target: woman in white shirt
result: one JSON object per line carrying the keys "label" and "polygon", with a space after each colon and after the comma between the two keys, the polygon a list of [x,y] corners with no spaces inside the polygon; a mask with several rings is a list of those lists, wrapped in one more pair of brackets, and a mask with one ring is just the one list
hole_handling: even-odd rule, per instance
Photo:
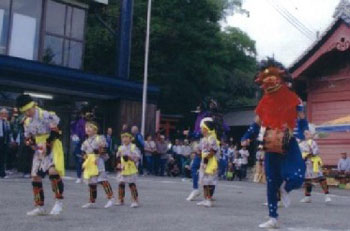
{"label": "woman in white shirt", "polygon": [[147,138],[146,142],[145,140],[145,144],[144,148],[145,152],[146,166],[148,174],[152,174],[153,164],[153,156],[155,153],[157,149],[156,148],[156,144],[153,140],[152,136],[149,135]]}

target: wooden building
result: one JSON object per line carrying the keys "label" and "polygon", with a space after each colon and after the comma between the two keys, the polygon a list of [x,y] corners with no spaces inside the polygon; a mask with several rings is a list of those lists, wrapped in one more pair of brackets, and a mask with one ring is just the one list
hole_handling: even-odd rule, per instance
{"label": "wooden building", "polygon": [[[295,81],[296,90],[306,102],[307,106],[307,115],[310,122],[317,125],[345,116],[350,115],[350,2],[347,0],[343,0],[336,9],[334,15],[334,20],[328,28],[310,48],[308,49],[291,65],[290,70]],[[331,133],[327,137],[317,140],[320,146],[320,153],[326,165],[335,166],[340,156],[341,151],[350,153],[350,133],[344,132],[342,133]]]}

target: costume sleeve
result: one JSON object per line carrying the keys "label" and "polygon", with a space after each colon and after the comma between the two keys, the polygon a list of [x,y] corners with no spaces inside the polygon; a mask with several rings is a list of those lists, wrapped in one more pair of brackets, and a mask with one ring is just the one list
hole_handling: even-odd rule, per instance
{"label": "costume sleeve", "polygon": [[86,145],[86,141],[84,141],[81,146],[81,151],[85,152],[86,154],[87,150]]}
{"label": "costume sleeve", "polygon": [[319,149],[317,143],[314,141],[312,141],[310,149],[311,149],[310,152],[311,150],[311,154],[315,155],[319,154]]}
{"label": "costume sleeve", "polygon": [[52,127],[57,127],[60,121],[60,118],[53,112],[49,112],[45,110],[43,110],[43,120]]}
{"label": "costume sleeve", "polygon": [[99,143],[99,147],[107,147],[107,142],[105,136],[101,135],[100,138]]}
{"label": "costume sleeve", "polygon": [[132,153],[132,156],[135,160],[135,158],[140,159],[141,157],[140,151],[136,146]]}
{"label": "costume sleeve", "polygon": [[258,123],[254,122],[248,129],[244,135],[242,136],[241,141],[244,141],[248,139],[253,139],[257,137],[259,133],[260,129],[260,125]]}

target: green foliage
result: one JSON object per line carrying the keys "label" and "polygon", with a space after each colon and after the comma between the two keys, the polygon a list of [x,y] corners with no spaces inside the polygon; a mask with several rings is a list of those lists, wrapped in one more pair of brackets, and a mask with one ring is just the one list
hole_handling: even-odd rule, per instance
{"label": "green foliage", "polygon": [[[235,12],[240,9],[241,2],[236,0],[153,0],[150,43],[149,79],[151,83],[158,85],[161,89],[161,95],[159,99],[159,105],[163,113],[173,113],[185,115],[195,108],[205,96],[215,96],[226,110],[233,107],[254,103],[256,89],[253,82],[254,73],[256,69],[255,51],[255,43],[243,32],[237,28],[228,28],[222,29],[220,22],[228,14]],[[115,38],[105,30],[91,13],[88,20],[88,29],[85,62],[85,70],[107,74],[113,74],[115,66]],[[147,0],[135,0],[134,10],[131,64],[131,79],[142,81],[144,65],[144,47],[146,24]],[[111,5],[104,11],[100,12],[105,20],[115,27],[119,13],[118,6],[115,1],[111,1]]]}

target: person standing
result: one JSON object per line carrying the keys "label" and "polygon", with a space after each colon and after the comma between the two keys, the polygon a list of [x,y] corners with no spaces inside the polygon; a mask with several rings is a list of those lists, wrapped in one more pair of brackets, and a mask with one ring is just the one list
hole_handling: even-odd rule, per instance
{"label": "person standing", "polygon": [[95,207],[95,203],[97,196],[97,185],[100,184],[103,188],[105,192],[107,198],[107,202],[104,207],[105,209],[112,207],[115,200],[114,201],[113,191],[108,179],[105,168],[105,162],[109,157],[106,151],[106,141],[104,135],[98,135],[98,126],[96,122],[92,121],[89,121],[85,124],[87,137],[86,140],[82,143],[81,148],[83,154],[85,159],[83,165],[84,173],[84,177],[88,182],[90,198],[88,203],[82,206],[82,208],[87,209]]}
{"label": "person standing", "polygon": [[131,194],[132,202],[130,206],[131,208],[135,208],[139,207],[139,197],[137,187],[136,185],[138,168],[137,170],[137,162],[139,164],[140,152],[136,145],[132,143],[133,135],[128,131],[122,131],[121,137],[122,145],[118,149],[116,156],[118,160],[118,164],[117,167],[118,171],[117,175],[118,187],[118,200],[115,205],[120,206],[124,205],[125,191],[125,185],[128,184],[130,189]]}
{"label": "person standing", "polygon": [[157,149],[156,148],[156,144],[153,140],[152,136],[150,135],[148,135],[146,140],[145,143],[145,148],[144,146],[145,152],[145,162],[147,170],[147,174],[150,175],[153,173],[153,169],[154,157],[156,154]]}
{"label": "person standing", "polygon": [[113,135],[113,130],[110,126],[107,130],[107,134],[105,136],[106,141],[107,145],[106,147],[109,158],[106,163],[106,169],[111,172],[114,171],[114,170],[116,166],[116,159],[115,154],[117,150],[119,141],[118,143],[117,137]]}
{"label": "person standing", "polygon": [[168,153],[167,153],[169,149],[168,146],[169,145],[167,141],[166,142],[165,137],[164,135],[160,135],[159,139],[156,143],[157,154],[157,158],[159,158],[159,165],[157,165],[158,162],[156,158],[155,160],[154,171],[156,175],[162,176],[163,177],[165,173],[165,168],[168,158]]}
{"label": "person standing", "polygon": [[[265,93],[259,102],[255,112],[257,116],[254,122],[250,127],[241,140],[242,146],[246,145],[250,139],[257,138],[260,147],[264,148],[265,152],[265,169],[267,185],[267,191],[269,220],[259,225],[259,228],[271,229],[279,227],[277,208],[278,210],[278,191],[281,191],[281,201],[287,208],[290,204],[289,193],[293,190],[301,187],[304,181],[306,167],[299,148],[296,138],[292,135],[295,127],[297,126],[298,108],[302,101],[289,87],[290,76],[284,66],[273,59],[262,60],[260,67],[260,71],[257,73],[255,81]],[[278,139],[281,135],[284,139]]]}
{"label": "person standing", "polygon": [[8,121],[8,113],[7,109],[3,108],[0,112],[0,178],[7,178],[6,172],[5,171],[6,159],[9,159],[7,155],[8,155],[8,149],[10,134],[10,125]]}
{"label": "person standing", "polygon": [[215,125],[213,119],[209,117],[207,117],[202,120],[200,125],[202,130],[203,137],[200,142],[199,147],[201,154],[201,160],[202,158],[200,169],[200,182],[203,187],[204,200],[196,204],[199,206],[212,207],[212,198],[214,194],[218,178],[218,158],[220,154],[220,142],[218,141],[215,129]]}
{"label": "person standing", "polygon": [[[19,148],[22,142],[23,138],[23,131],[22,127],[20,123],[20,119],[18,111],[16,107],[12,109],[12,114],[10,122],[10,140],[11,144],[9,150],[9,157],[12,158],[12,161],[9,161],[15,164],[18,170],[18,158]],[[15,167],[14,165],[9,164],[8,169],[11,169]]]}
{"label": "person standing", "polygon": [[191,161],[192,147],[188,139],[185,139],[182,146],[182,162],[181,167],[182,165],[182,171],[184,175],[185,166],[185,162],[186,163]]}
{"label": "person standing", "polygon": [[299,202],[304,203],[311,203],[311,194],[313,186],[312,183],[315,182],[319,183],[325,195],[325,202],[327,203],[331,202],[331,198],[329,196],[329,188],[327,184],[327,181],[323,174],[322,169],[323,162],[319,154],[319,150],[318,146],[316,142],[313,138],[313,134],[309,130],[305,130],[304,134],[306,139],[300,143],[299,146],[306,164],[305,187],[305,197]]}
{"label": "person standing", "polygon": [[139,159],[139,163],[138,168],[140,176],[141,175],[143,175],[143,167],[145,151],[144,149],[145,145],[144,139],[143,135],[139,132],[139,130],[137,126],[133,126],[131,130],[132,135],[134,136],[134,140],[135,144],[139,150],[141,154],[141,156]]}
{"label": "person standing", "polygon": [[86,135],[85,132],[85,128],[86,122],[83,111],[81,111],[79,115],[76,119],[76,120],[71,123],[71,138],[73,145],[73,154],[75,158],[75,163],[77,178],[76,183],[81,183],[82,181],[82,163],[83,163],[81,147],[82,143],[85,139]]}
{"label": "person standing", "polygon": [[182,165],[183,153],[182,155],[183,151],[183,146],[182,146],[180,141],[179,139],[175,139],[175,143],[172,148],[173,156],[176,164],[177,164],[179,171],[180,169],[180,175],[182,172]]}
{"label": "person standing", "polygon": [[241,149],[240,148],[239,153],[242,159],[241,166],[241,173],[242,179],[246,178],[247,174],[248,159],[249,155],[250,155],[248,150],[247,149],[247,145],[243,145]]}
{"label": "person standing", "polygon": [[16,100],[17,102],[17,106],[21,112],[25,114],[26,118],[24,125],[24,132],[26,140],[26,144],[32,148],[35,152],[33,160],[31,175],[32,175],[32,183],[34,196],[35,208],[26,214],[29,216],[37,216],[45,214],[44,205],[44,194],[42,180],[48,172],[55,199],[55,203],[49,215],[59,215],[63,210],[63,199],[64,185],[62,179],[65,173],[64,162],[64,154],[62,144],[60,140],[60,131],[58,127],[60,119],[55,113],[44,110],[37,106],[37,105],[29,95],[21,95]]}
{"label": "person standing", "polygon": [[198,182],[199,184],[199,172],[201,161],[201,153],[199,149],[199,143],[197,142],[192,142],[193,159],[191,163],[191,167],[192,185],[192,190],[188,197],[185,199],[188,201],[192,201],[199,196],[200,196],[200,192]]}

